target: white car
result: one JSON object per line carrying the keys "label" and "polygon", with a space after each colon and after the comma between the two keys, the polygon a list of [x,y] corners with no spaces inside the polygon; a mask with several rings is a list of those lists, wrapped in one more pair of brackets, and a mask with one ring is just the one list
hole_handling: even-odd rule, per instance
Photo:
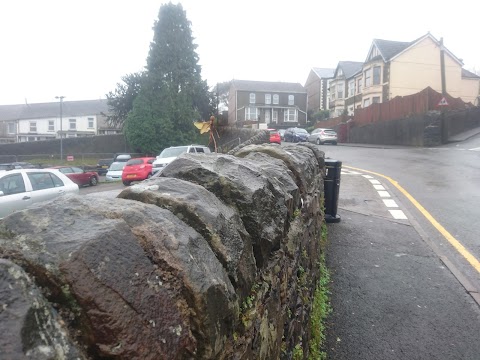
{"label": "white car", "polygon": [[36,203],[53,199],[60,195],[72,193],[77,195],[80,187],[57,169],[16,169],[0,172],[0,219],[16,211],[25,209]]}
{"label": "white car", "polygon": [[106,174],[105,181],[121,181],[122,179],[122,173],[125,166],[127,162],[113,162],[108,169]]}
{"label": "white car", "polygon": [[176,158],[183,153],[211,153],[210,149],[206,146],[198,145],[189,145],[187,146],[182,146],[170,147],[163,150],[156,158],[152,165],[152,173],[154,174],[160,171]]}
{"label": "white car", "polygon": [[318,145],[327,144],[325,143],[330,143],[334,145],[337,145],[337,134],[333,129],[323,128],[317,128],[312,131],[311,135],[308,136],[307,140],[310,142],[315,143]]}

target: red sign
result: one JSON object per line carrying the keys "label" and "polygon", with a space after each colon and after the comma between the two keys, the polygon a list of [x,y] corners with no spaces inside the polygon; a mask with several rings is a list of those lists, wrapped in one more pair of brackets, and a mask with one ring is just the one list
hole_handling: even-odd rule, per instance
{"label": "red sign", "polygon": [[449,105],[445,97],[442,97],[442,98],[438,104],[438,106],[447,106]]}
{"label": "red sign", "polygon": [[74,161],[74,156],[70,156],[72,155],[66,157],[67,161]]}

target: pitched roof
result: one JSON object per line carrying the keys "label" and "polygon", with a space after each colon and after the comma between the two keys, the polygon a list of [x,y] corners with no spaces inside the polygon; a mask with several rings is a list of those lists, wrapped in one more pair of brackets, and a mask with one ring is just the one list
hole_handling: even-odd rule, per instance
{"label": "pitched roof", "polygon": [[332,78],[334,77],[335,69],[327,68],[323,68],[313,67],[312,69],[316,74],[319,78]]}
{"label": "pitched roof", "polygon": [[[11,120],[35,119],[46,118],[54,118],[59,117],[60,110],[59,106],[60,106],[59,102],[53,102],[49,103],[38,103],[14,105],[0,105],[0,121]],[[66,117],[83,116],[94,115],[102,113],[108,113],[107,99],[100,99],[98,100],[70,101],[64,101],[62,104],[62,115]]]}
{"label": "pitched roof", "polygon": [[378,49],[384,60],[385,61],[389,61],[393,57],[401,52],[411,45],[414,42],[404,42],[394,41],[379,39],[374,39],[373,42]]}
{"label": "pitched roof", "polygon": [[280,92],[285,92],[306,93],[305,88],[299,83],[275,82],[256,81],[242,80],[233,80],[232,83],[236,90],[251,91],[257,91]]}
{"label": "pitched roof", "polygon": [[358,72],[362,70],[363,62],[345,61],[340,61],[338,64],[337,69],[341,68],[346,79],[350,78]]}
{"label": "pitched roof", "polygon": [[474,73],[462,68],[462,77],[466,78],[479,79],[480,79],[480,76]]}

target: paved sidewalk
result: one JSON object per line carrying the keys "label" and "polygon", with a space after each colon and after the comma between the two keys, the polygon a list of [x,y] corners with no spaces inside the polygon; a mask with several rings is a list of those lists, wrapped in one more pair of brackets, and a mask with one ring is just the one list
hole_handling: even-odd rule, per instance
{"label": "paved sidewalk", "polygon": [[340,223],[328,225],[329,242],[327,250],[327,264],[331,272],[331,298],[333,313],[328,320],[327,350],[329,359],[373,360],[404,359],[408,360],[421,359],[469,359],[480,360],[480,308],[407,220],[395,219],[384,203],[368,178],[359,173],[342,174],[338,214],[343,218]]}

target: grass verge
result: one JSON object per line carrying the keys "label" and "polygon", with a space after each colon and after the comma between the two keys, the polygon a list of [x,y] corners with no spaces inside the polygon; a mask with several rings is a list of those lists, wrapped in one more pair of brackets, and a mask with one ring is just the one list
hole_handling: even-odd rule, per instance
{"label": "grass verge", "polygon": [[327,240],[327,228],[325,222],[322,226],[321,239],[321,250],[322,252],[319,261],[320,278],[317,283],[314,295],[311,320],[311,327],[312,337],[310,343],[309,360],[325,360],[327,357],[327,353],[323,350],[326,337],[326,329],[325,320],[332,311],[329,298],[330,292],[329,293],[330,274],[326,266],[324,252]]}

